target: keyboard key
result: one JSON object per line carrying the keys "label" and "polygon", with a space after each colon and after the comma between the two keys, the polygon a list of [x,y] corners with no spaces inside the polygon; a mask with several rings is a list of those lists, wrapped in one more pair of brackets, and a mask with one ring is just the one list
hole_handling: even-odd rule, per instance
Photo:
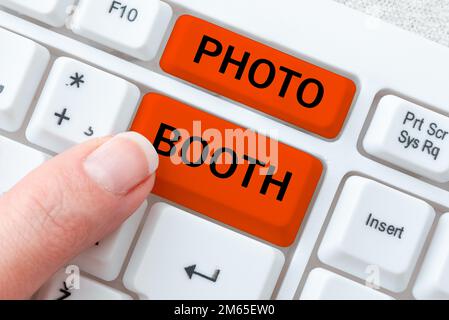
{"label": "keyboard key", "polygon": [[96,281],[90,279],[73,272],[70,268],[65,270],[63,269],[57,272],[38,292],[34,298],[38,300],[132,300],[132,297],[115,289],[109,287]]}
{"label": "keyboard key", "polygon": [[124,277],[125,287],[139,294],[142,299],[267,299],[271,296],[284,262],[284,256],[279,250],[207,221],[164,203],[157,203],[152,207]]}
{"label": "keyboard key", "polygon": [[71,28],[75,33],[127,54],[131,56],[145,61],[153,59],[157,53],[172,16],[172,11],[169,5],[158,0],[123,0],[119,1],[103,0],[81,0],[71,22]]}
{"label": "keyboard key", "polygon": [[131,129],[144,135],[152,142],[160,156],[157,180],[153,192],[158,195],[280,246],[290,246],[294,240],[316,188],[322,172],[322,163],[313,156],[250,131],[167,97],[155,94],[148,94],[144,98]]}
{"label": "keyboard key", "polygon": [[1,5],[38,20],[55,27],[63,27],[65,23],[71,8],[75,1],[73,0],[41,0],[37,1],[23,0],[0,0],[0,5]]}
{"label": "keyboard key", "polygon": [[325,263],[363,279],[371,278],[375,284],[395,292],[402,292],[406,288],[435,216],[435,210],[425,202],[379,183],[360,177],[350,177],[346,182],[331,219],[318,253],[320,259]]}
{"label": "keyboard key", "polygon": [[15,131],[19,130],[22,124],[49,62],[50,56],[49,51],[45,48],[30,40],[0,28],[0,41],[1,45],[0,68],[0,129],[11,131]]}
{"label": "keyboard key", "polygon": [[364,140],[364,147],[367,152],[379,158],[438,182],[449,182],[449,118],[393,95],[388,95],[381,99],[370,127]]}
{"label": "keyboard key", "polygon": [[439,300],[449,300],[449,276],[448,272],[449,268],[449,213],[447,213],[442,216],[440,220],[428,251],[414,287],[413,292],[414,296],[418,299]]}
{"label": "keyboard key", "polygon": [[353,81],[309,63],[197,18],[190,16],[182,16],[178,20],[164,52],[160,65],[165,72],[252,107],[280,119],[327,138],[335,138],[340,132],[354,98],[356,87]]}
{"label": "keyboard key", "polygon": [[0,195],[8,191],[9,190],[31,171],[46,161],[50,157],[45,154],[21,144],[1,136],[0,137]]}
{"label": "keyboard key", "polygon": [[334,273],[320,268],[316,268],[310,272],[305,285],[301,294],[300,300],[393,300],[393,298],[366,286],[360,284],[345,278]]}
{"label": "keyboard key", "polygon": [[123,265],[125,259],[143,216],[147,207],[147,202],[145,202],[118,230],[104,239],[99,241],[92,247],[85,251],[71,262],[71,264],[76,265],[82,270],[106,281],[112,281],[117,278]]}
{"label": "keyboard key", "polygon": [[140,91],[136,86],[124,80],[100,70],[75,60],[63,57],[56,60],[51,71],[26,132],[27,139],[33,143],[55,152],[59,153],[76,144],[81,143],[91,138],[115,134],[126,131],[130,123],[140,96]]}

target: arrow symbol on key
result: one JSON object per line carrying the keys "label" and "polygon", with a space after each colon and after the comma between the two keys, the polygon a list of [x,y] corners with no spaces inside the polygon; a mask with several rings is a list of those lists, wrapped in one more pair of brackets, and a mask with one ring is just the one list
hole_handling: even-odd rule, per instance
{"label": "arrow symbol on key", "polygon": [[193,275],[196,275],[215,283],[217,280],[220,273],[220,270],[216,270],[213,276],[211,277],[209,277],[201,273],[195,271],[196,269],[196,265],[191,265],[193,266],[186,267],[185,270],[190,280],[191,278],[192,280]]}
{"label": "arrow symbol on key", "polygon": [[2,93],[5,87],[3,86],[5,85],[0,85],[0,95]]}

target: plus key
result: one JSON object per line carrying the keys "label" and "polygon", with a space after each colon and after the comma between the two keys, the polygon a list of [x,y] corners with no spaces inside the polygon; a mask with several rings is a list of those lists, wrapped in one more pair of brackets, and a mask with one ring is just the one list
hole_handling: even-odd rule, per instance
{"label": "plus key", "polygon": [[[26,132],[27,139],[31,142],[52,151],[59,153],[90,138],[112,135],[125,131],[128,127],[138,102],[140,95],[139,89],[134,85],[120,78],[75,60],[63,57],[56,60],[51,71]],[[58,107],[55,111],[55,106],[63,106],[62,112]]]}
{"label": "plus key", "polygon": [[70,117],[66,116],[67,112],[67,108],[64,108],[62,112],[60,113],[54,113],[54,114],[58,119],[58,126],[61,126],[64,120],[70,121]]}

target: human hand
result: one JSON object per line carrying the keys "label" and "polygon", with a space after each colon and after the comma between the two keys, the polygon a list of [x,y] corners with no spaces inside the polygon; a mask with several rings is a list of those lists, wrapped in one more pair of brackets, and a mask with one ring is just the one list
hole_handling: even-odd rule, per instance
{"label": "human hand", "polygon": [[30,174],[0,198],[0,299],[25,299],[30,297],[61,267],[84,250],[90,247],[113,231],[137,209],[149,194],[154,184],[158,160],[156,151],[147,139],[137,133],[130,132],[111,137],[95,139],[73,148],[48,161]]}

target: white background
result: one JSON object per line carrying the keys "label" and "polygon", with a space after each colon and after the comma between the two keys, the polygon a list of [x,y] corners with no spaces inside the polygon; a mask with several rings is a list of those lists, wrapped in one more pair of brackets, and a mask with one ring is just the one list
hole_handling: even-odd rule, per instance
{"label": "white background", "polygon": [[339,2],[394,24],[402,28],[416,33],[447,46],[449,46],[449,0],[334,0]]}

